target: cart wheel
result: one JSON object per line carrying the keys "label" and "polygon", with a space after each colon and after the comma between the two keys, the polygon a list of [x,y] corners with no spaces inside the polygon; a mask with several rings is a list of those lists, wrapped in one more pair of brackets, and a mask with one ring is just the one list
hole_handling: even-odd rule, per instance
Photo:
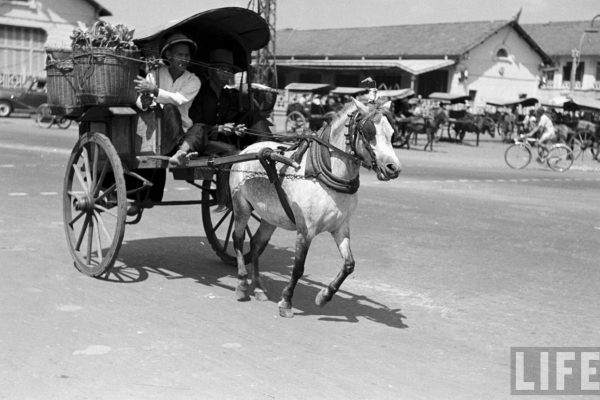
{"label": "cart wheel", "polygon": [[556,172],[564,172],[568,170],[572,166],[573,162],[573,153],[569,147],[563,144],[558,144],[553,146],[549,151],[548,156],[546,162],[549,168]]}
{"label": "cart wheel", "polygon": [[64,223],[67,240],[76,268],[87,275],[95,277],[109,271],[115,261],[124,236],[127,204],[125,181],[121,161],[114,147],[108,138],[102,134],[89,132],[80,136],[70,156],[65,177],[63,193],[63,211]]}
{"label": "cart wheel", "polygon": [[505,161],[508,166],[514,169],[521,169],[526,167],[531,161],[532,155],[530,149],[526,146],[520,143],[515,143],[507,147],[504,155]]}
{"label": "cart wheel", "polygon": [[54,122],[54,116],[50,107],[46,104],[42,104],[37,108],[35,116],[35,121],[37,125],[41,128],[50,128]]}
{"label": "cart wheel", "polygon": [[[232,235],[234,225],[233,210],[229,209],[223,212],[216,211],[217,207],[216,194],[216,174],[212,179],[203,181],[202,186],[202,220],[206,236],[213,249],[220,258],[226,263],[235,267],[236,263],[235,251],[233,247]],[[246,231],[244,246],[245,253],[244,260],[246,264],[251,263],[250,250],[250,241],[260,224],[260,217],[252,212]]]}
{"label": "cart wheel", "polygon": [[301,133],[306,125],[306,119],[302,113],[298,111],[294,111],[287,115],[285,125],[285,129],[286,133],[292,134],[296,134]]}
{"label": "cart wheel", "polygon": [[70,126],[72,122],[72,120],[67,118],[63,116],[59,117],[56,117],[56,122],[58,126],[62,129],[68,129]]}

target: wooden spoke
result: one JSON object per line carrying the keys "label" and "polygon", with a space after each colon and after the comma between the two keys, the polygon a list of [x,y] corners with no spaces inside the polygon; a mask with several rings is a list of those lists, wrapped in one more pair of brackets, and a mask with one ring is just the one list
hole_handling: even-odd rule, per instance
{"label": "wooden spoke", "polygon": [[[89,276],[98,277],[108,273],[116,260],[123,240],[126,221],[127,203],[125,179],[121,160],[110,140],[104,134],[88,132],[81,134],[71,154],[64,182],[63,197],[63,212],[65,231],[70,252],[76,268]],[[104,188],[106,176],[110,173],[112,177],[109,188]],[[110,196],[110,205],[105,203]]]}

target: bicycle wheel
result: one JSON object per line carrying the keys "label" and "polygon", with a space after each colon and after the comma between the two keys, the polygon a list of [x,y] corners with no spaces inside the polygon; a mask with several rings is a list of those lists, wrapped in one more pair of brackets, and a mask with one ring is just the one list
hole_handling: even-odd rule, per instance
{"label": "bicycle wheel", "polygon": [[531,161],[532,156],[531,151],[528,146],[521,143],[514,143],[507,148],[505,152],[504,157],[506,164],[510,167],[514,169],[521,169],[526,167]]}
{"label": "bicycle wheel", "polygon": [[72,122],[72,120],[67,118],[63,116],[59,117],[57,117],[56,120],[57,125],[62,129],[68,129],[70,126]]}
{"label": "bicycle wheel", "polygon": [[549,151],[546,161],[546,163],[551,170],[558,172],[565,172],[570,168],[573,163],[573,153],[569,147],[565,145],[560,144],[552,147]]}
{"label": "bicycle wheel", "polygon": [[35,122],[40,128],[44,128],[48,129],[53,125],[54,121],[54,116],[50,107],[46,104],[42,104],[37,108],[35,116]]}

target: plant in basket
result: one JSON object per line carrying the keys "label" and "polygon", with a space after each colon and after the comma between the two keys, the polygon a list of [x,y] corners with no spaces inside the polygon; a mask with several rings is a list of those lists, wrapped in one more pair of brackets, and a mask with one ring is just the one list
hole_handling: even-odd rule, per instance
{"label": "plant in basket", "polygon": [[98,21],[89,29],[82,25],[75,29],[71,36],[77,86],[77,95],[80,102],[84,105],[129,105],[134,104],[137,96],[134,85],[134,79],[138,74],[141,66],[140,59],[141,53],[133,41],[134,30],[121,24],[113,25],[104,21]]}

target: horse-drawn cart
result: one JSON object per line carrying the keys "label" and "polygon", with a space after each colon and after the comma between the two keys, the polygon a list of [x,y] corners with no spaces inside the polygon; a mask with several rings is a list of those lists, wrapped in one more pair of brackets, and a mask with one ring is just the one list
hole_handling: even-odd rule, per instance
{"label": "horse-drawn cart", "polygon": [[[63,193],[63,216],[68,245],[76,267],[89,276],[99,276],[108,272],[115,262],[123,240],[126,224],[139,222],[143,209],[166,205],[201,205],[203,226],[208,240],[218,256],[227,263],[235,264],[235,254],[230,242],[233,222],[233,212],[215,213],[218,170],[235,163],[258,159],[282,162],[292,165],[291,161],[272,151],[239,155],[220,155],[201,156],[190,160],[182,167],[171,169],[174,179],[183,180],[201,190],[201,199],[186,201],[152,201],[148,194],[154,183],[144,172],[166,170],[170,166],[162,148],[160,122],[155,130],[146,129],[140,130],[140,115],[134,105],[136,92],[128,100],[83,102],[69,116],[79,121],[79,138],[68,161]],[[199,48],[192,62],[197,61],[196,65],[205,66],[208,52],[215,48],[227,48],[233,51],[235,64],[250,76],[251,52],[266,46],[270,38],[268,24],[257,14],[244,8],[228,7],[204,12],[153,31],[134,40],[142,54],[130,54],[122,59],[135,65],[132,78],[138,73],[135,69],[156,61],[157,50],[167,36],[175,31],[184,33],[198,43]],[[258,85],[252,83],[248,75],[240,94],[249,95],[248,107],[273,107],[275,95]],[[98,59],[99,65],[120,64],[120,59],[107,54]],[[128,210],[133,204],[140,212],[128,216]],[[94,72],[100,72],[98,68],[87,73],[86,78],[93,79]],[[127,87],[120,87],[120,91],[128,91]],[[253,231],[250,227],[247,231],[252,237]]]}

